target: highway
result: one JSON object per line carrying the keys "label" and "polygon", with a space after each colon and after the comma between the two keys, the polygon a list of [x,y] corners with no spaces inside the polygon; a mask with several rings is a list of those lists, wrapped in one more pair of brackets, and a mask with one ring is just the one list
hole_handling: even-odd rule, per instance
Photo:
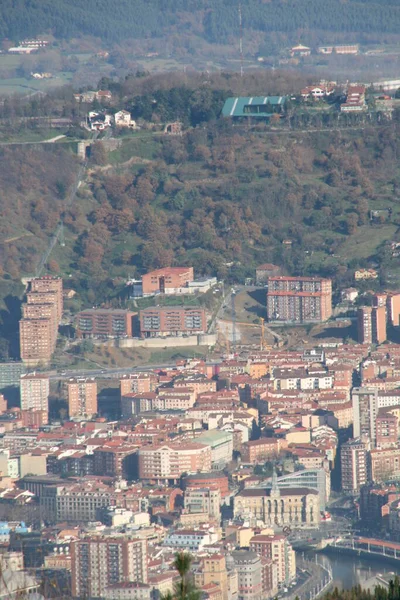
{"label": "highway", "polygon": [[[54,381],[61,380],[65,380],[71,378],[77,378],[96,377],[104,379],[113,379],[118,378],[126,374],[143,371],[151,371],[155,369],[169,369],[176,368],[176,363],[164,363],[162,364],[155,364],[118,368],[90,369],[74,370],[66,369],[56,373],[53,371],[46,373],[49,375],[49,379]],[[208,361],[206,365],[215,365],[220,364],[221,361]]]}

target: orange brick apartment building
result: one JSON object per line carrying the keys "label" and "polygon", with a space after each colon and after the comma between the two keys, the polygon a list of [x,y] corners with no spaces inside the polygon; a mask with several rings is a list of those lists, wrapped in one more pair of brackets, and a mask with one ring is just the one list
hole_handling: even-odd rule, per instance
{"label": "orange brick apartment building", "polygon": [[101,309],[88,309],[77,314],[76,319],[76,333],[78,338],[97,338],[101,339],[125,337],[132,337],[133,319],[137,313],[123,310]]}
{"label": "orange brick apartment building", "polygon": [[22,361],[27,365],[35,366],[41,363],[48,363],[55,349],[59,324],[62,318],[63,302],[63,284],[61,278],[46,276],[34,279],[30,283],[30,289],[27,294],[26,301],[22,308],[23,318],[19,322],[20,342],[20,353]]}
{"label": "orange brick apartment building", "polygon": [[188,283],[194,281],[194,273],[192,267],[168,267],[156,270],[155,270],[142,276],[142,290],[143,296],[159,294],[178,294],[183,292]]}
{"label": "orange brick apartment building", "polygon": [[96,414],[98,410],[97,395],[97,384],[94,378],[82,378],[78,379],[70,379],[67,384],[68,400],[68,409],[70,418],[77,417],[86,417],[90,418]]}
{"label": "orange brick apartment building", "polygon": [[267,305],[267,313],[269,321],[293,322],[313,322],[324,321],[330,318],[332,314],[332,283],[330,279],[319,278],[315,277],[297,277],[276,276],[268,278]]}
{"label": "orange brick apartment building", "polygon": [[200,334],[205,333],[207,328],[206,315],[204,309],[195,307],[173,306],[175,307],[150,307],[140,311],[140,334],[142,338],[149,337],[156,337],[177,336],[185,334]]}

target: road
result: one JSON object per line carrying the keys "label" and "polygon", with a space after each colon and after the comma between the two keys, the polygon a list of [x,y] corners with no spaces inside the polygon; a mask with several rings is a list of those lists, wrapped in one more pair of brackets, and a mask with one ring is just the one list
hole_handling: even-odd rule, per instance
{"label": "road", "polygon": [[[48,372],[49,379],[54,381],[61,380],[65,380],[71,378],[99,377],[103,379],[113,379],[121,377],[123,375],[143,371],[151,371],[155,369],[169,369],[176,368],[176,363],[164,363],[158,364],[137,366],[133,367],[117,368],[92,369],[72,370],[62,370],[60,373]],[[222,361],[209,361],[206,365],[215,365],[220,363]]]}
{"label": "road", "polygon": [[[35,277],[40,277],[46,264],[49,259],[54,247],[61,237],[63,233],[63,220],[61,219],[55,230],[51,239],[50,240],[47,248],[43,254],[36,270]],[[88,164],[86,160],[79,168],[74,184],[70,190],[65,203],[64,210],[65,211],[73,204],[78,190],[80,186]],[[94,141],[98,136],[98,132],[95,132],[92,138]]]}
{"label": "road", "polygon": [[[0,146],[10,146],[29,145],[46,144],[50,143],[54,143],[63,139],[66,137],[64,134],[62,134],[49,139],[43,140],[31,141],[9,142],[0,142]],[[75,140],[70,140],[73,141]]]}

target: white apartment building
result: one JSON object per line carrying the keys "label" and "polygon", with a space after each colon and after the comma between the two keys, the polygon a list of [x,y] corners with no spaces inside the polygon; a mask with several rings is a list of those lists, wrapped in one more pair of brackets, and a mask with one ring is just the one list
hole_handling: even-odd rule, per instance
{"label": "white apartment building", "polygon": [[21,410],[35,410],[48,412],[49,384],[49,378],[45,375],[34,373],[30,373],[21,375],[20,382]]}

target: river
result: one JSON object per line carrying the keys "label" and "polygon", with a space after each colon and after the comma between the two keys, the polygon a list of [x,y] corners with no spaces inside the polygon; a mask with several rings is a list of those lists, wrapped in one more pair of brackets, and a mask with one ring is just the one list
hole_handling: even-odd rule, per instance
{"label": "river", "polygon": [[374,584],[373,578],[380,573],[398,573],[400,576],[400,563],[399,566],[392,562],[373,559],[363,559],[355,556],[340,554],[320,554],[306,553],[306,558],[315,560],[315,556],[317,556],[317,561],[322,565],[331,568],[333,577],[331,589],[338,586],[338,589],[347,589],[359,584],[363,587],[369,587]]}

